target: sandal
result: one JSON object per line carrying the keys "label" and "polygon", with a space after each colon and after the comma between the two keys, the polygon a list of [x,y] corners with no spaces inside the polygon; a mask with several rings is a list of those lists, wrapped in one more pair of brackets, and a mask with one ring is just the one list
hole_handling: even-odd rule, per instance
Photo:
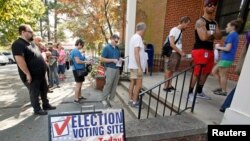
{"label": "sandal", "polygon": [[88,98],[86,98],[82,96],[81,96],[77,99],[82,100],[86,100]]}

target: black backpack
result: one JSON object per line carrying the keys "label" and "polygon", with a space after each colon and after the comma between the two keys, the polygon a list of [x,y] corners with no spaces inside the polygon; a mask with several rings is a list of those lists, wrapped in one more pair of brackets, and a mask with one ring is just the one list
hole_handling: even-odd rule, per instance
{"label": "black backpack", "polygon": [[[162,56],[165,56],[170,57],[172,53],[172,49],[173,50],[171,46],[170,45],[169,36],[167,42],[165,42],[162,48]],[[175,44],[178,42],[182,33],[182,30],[179,35],[179,36],[175,42]]]}

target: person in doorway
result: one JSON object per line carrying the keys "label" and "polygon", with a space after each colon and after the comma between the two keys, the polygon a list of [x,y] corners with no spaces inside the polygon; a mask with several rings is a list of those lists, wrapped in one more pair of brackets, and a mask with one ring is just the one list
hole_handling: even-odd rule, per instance
{"label": "person in doorway", "polygon": [[101,57],[101,61],[104,63],[105,69],[106,80],[105,83],[103,90],[102,102],[104,105],[105,106],[111,107],[110,100],[113,100],[115,96],[117,86],[119,81],[120,75],[120,67],[122,67],[116,64],[121,63],[121,53],[118,47],[117,47],[119,40],[119,36],[115,34],[110,37],[111,42],[104,47]]}
{"label": "person in doorway", "polygon": [[195,65],[194,70],[194,72],[191,84],[189,89],[188,96],[189,101],[193,101],[194,97],[193,90],[198,78],[201,67],[199,64],[205,64],[205,65],[202,69],[200,82],[197,83],[197,98],[200,98],[209,100],[212,98],[208,96],[203,92],[203,87],[206,81],[208,76],[211,72],[214,65],[214,51],[213,43],[216,38],[218,40],[222,38],[222,36],[221,32],[217,23],[214,19],[214,14],[216,10],[217,2],[217,0],[205,0],[204,3],[204,15],[196,21],[195,28],[195,43],[192,52],[193,61]]}
{"label": "person in doorway", "polygon": [[212,91],[215,93],[213,94],[225,96],[227,95],[227,88],[226,90],[227,84],[227,73],[233,62],[234,61],[238,45],[239,40],[239,36],[237,32],[240,27],[241,23],[242,25],[242,20],[240,19],[236,20],[233,20],[228,23],[226,28],[226,32],[229,33],[227,37],[226,38],[224,46],[222,47],[218,44],[217,43],[216,49],[222,51],[221,59],[220,60],[215,67],[216,68],[218,69],[217,73],[212,74],[217,77],[219,84],[220,87]]}
{"label": "person in doorway", "polygon": [[[17,64],[20,77],[25,86],[28,88],[30,97],[31,104],[33,108],[35,114],[40,115],[47,115],[47,111],[45,110],[53,110],[57,108],[55,107],[50,105],[47,97],[48,87],[45,76],[47,67],[45,62],[38,47],[34,45],[34,46],[30,43],[33,39],[33,32],[32,28],[28,25],[24,24],[24,25],[19,26],[19,33],[21,37],[15,41],[12,45],[12,51],[15,58]],[[42,103],[42,109],[40,106],[39,100],[39,96],[41,97]]]}
{"label": "person in doorway", "polygon": [[[182,32],[187,28],[191,21],[189,17],[185,16],[184,16],[180,18],[180,20],[179,25],[171,29],[167,40],[169,40],[170,44],[170,46],[173,48],[171,56],[169,57],[168,64],[165,74],[165,78],[167,79],[172,77],[175,70],[176,71],[178,69],[181,59],[181,57],[184,57],[185,55],[184,51],[182,49]],[[164,91],[168,91],[169,93],[174,92],[172,91],[176,89],[171,85],[171,83],[172,81],[170,80],[166,82],[164,87],[163,89]],[[176,41],[176,45],[175,43]]]}
{"label": "person in doorway", "polygon": [[146,24],[142,22],[136,25],[136,32],[131,38],[129,44],[129,62],[128,67],[130,70],[130,76],[129,95],[129,104],[133,107],[139,108],[139,102],[138,100],[139,92],[142,86],[142,81],[143,73],[145,70],[146,66],[143,66],[143,61],[145,53],[144,48],[142,37],[144,35],[146,28]]}

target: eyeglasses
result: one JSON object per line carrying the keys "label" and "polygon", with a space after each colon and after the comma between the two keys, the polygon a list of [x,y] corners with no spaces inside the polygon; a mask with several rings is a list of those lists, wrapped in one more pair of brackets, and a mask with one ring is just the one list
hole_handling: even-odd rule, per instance
{"label": "eyeglasses", "polygon": [[211,3],[207,4],[207,7],[212,7],[212,6],[216,7],[217,5],[217,3]]}

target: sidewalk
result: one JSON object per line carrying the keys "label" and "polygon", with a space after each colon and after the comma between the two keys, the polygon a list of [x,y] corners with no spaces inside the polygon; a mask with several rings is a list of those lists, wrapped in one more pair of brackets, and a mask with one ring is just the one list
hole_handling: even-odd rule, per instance
{"label": "sidewalk", "polygon": [[[0,108],[0,133],[1,141],[44,141],[48,140],[48,116],[41,116],[33,115],[33,110],[31,107],[29,100],[29,96],[26,86],[25,88],[18,76],[17,71],[16,65],[11,66],[5,66],[0,68],[1,73],[0,78],[0,94],[1,92],[0,99],[1,103]],[[55,114],[63,112],[80,112],[82,106],[90,105],[94,105],[96,109],[103,109],[104,107],[100,100],[102,92],[97,90],[92,87],[91,82],[87,80],[83,83],[82,90],[82,95],[88,99],[80,104],[73,103],[74,95],[74,80],[73,75],[71,70],[65,72],[67,77],[65,82],[60,83],[60,88],[53,89],[54,93],[48,93],[48,97],[52,105],[57,106],[56,110],[49,111],[49,114]],[[123,106],[117,98],[111,103],[115,108],[122,108]],[[126,121],[132,120],[132,118],[125,109]],[[9,70],[10,69],[9,73],[5,70]],[[8,74],[11,73],[11,76]]]}

